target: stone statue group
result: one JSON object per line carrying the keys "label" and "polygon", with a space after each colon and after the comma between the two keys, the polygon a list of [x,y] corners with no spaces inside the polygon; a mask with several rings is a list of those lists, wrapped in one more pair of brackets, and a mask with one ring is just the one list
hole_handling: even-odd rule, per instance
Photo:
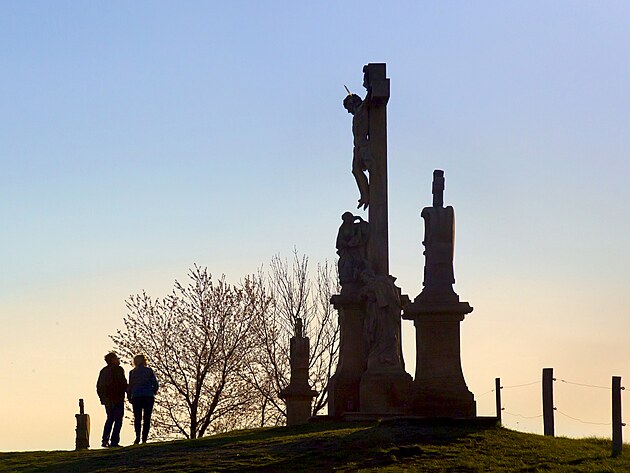
{"label": "stone statue group", "polygon": [[[425,222],[424,254],[425,258],[423,290],[412,302],[395,284],[396,279],[389,273],[388,234],[386,106],[390,95],[390,84],[383,64],[371,63],[363,68],[363,85],[367,91],[364,99],[349,91],[342,104],[352,116],[353,151],[352,160],[352,173],[359,191],[358,208],[369,212],[367,220],[350,212],[343,213],[336,240],[340,294],[333,296],[331,302],[338,311],[341,336],[339,362],[329,384],[329,414],[336,418],[356,413],[374,415],[390,414],[435,417],[474,417],[476,410],[472,394],[467,389],[461,368],[459,341],[459,324],[472,309],[466,302],[461,302],[453,289],[454,212],[452,207],[443,205],[444,172],[435,169],[433,179],[433,206],[424,208],[421,215]],[[416,375],[413,381],[404,368],[401,338],[401,319],[413,320],[416,331]]]}

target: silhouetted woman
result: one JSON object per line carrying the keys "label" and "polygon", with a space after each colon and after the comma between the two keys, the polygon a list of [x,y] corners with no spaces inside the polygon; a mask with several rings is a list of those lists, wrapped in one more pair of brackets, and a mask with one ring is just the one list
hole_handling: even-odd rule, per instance
{"label": "silhouetted woman", "polygon": [[128,398],[132,404],[134,416],[134,425],[136,436],[134,444],[140,443],[142,433],[142,443],[146,443],[150,427],[150,421],[153,408],[155,395],[159,386],[153,370],[147,366],[147,358],[143,355],[136,355],[133,360],[134,368],[129,372]]}

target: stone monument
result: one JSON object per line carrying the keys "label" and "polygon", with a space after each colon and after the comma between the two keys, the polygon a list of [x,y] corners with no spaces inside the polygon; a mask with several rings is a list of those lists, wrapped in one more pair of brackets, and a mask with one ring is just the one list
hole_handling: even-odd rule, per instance
{"label": "stone monument", "polygon": [[352,169],[360,194],[358,207],[368,210],[368,223],[346,211],[343,216],[337,239],[341,293],[332,297],[331,302],[339,313],[340,333],[340,354],[337,369],[329,384],[329,413],[334,416],[354,412],[384,414],[403,413],[404,399],[411,378],[404,370],[401,345],[400,325],[402,304],[407,299],[394,284],[395,279],[389,273],[387,173],[387,125],[386,106],[390,95],[389,80],[386,76],[386,65],[370,63],[363,68],[366,99],[350,93],[344,101],[344,108],[353,115],[352,128],[354,140]]}
{"label": "stone monument", "polygon": [[304,337],[302,318],[297,318],[295,329],[295,334],[290,341],[290,362],[291,372],[289,385],[279,393],[279,397],[285,401],[287,410],[287,426],[289,426],[307,423],[311,415],[311,406],[313,397],[317,395],[317,391],[312,390],[309,384],[309,352],[310,346],[308,337]]}
{"label": "stone monument", "polygon": [[89,415],[84,413],[84,400],[79,398],[79,408],[80,412],[79,414],[75,414],[77,426],[76,427],[76,450],[89,449],[90,424],[90,419]]}
{"label": "stone monument", "polygon": [[328,387],[328,410],[330,415],[339,416],[346,412],[358,412],[360,403],[359,387],[362,375],[367,365],[363,335],[363,322],[365,309],[361,296],[361,284],[360,275],[370,266],[367,257],[367,245],[369,237],[369,224],[360,217],[346,211],[342,216],[342,223],[339,229],[336,241],[337,252],[339,256],[338,269],[341,293],[332,297],[331,302],[339,313],[340,339],[339,358],[335,374],[331,377]]}
{"label": "stone monument", "polygon": [[474,309],[466,302],[461,302],[453,289],[454,279],[453,261],[454,249],[454,209],[443,205],[444,172],[436,169],[433,174],[433,206],[424,208],[421,215],[425,222],[425,235],[423,243],[425,247],[424,288],[411,304],[405,305],[403,319],[413,320],[416,331],[416,371],[407,406],[407,412],[412,415],[427,417],[472,418],[476,416],[476,405],[473,395],[467,388],[461,367],[460,344],[460,322]]}

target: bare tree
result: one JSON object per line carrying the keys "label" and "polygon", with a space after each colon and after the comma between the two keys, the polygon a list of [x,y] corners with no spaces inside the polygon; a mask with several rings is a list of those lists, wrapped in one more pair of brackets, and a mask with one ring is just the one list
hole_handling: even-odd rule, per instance
{"label": "bare tree", "polygon": [[285,423],[286,413],[284,402],[278,398],[279,391],[288,385],[290,377],[289,352],[289,340],[294,335],[297,319],[302,318],[305,333],[310,339],[310,359],[309,364],[310,384],[318,393],[312,408],[312,415],[320,414],[327,404],[327,385],[337,361],[339,345],[339,328],[336,315],[330,303],[330,298],[338,289],[335,268],[327,262],[318,265],[314,277],[309,273],[308,258],[294,251],[291,263],[277,255],[273,257],[267,271],[259,271],[258,280],[272,299],[263,321],[255,327],[255,334],[259,341],[256,347],[256,355],[247,366],[247,380],[261,396],[260,415],[260,425],[276,425]]}
{"label": "bare tree", "polygon": [[186,287],[176,281],[173,292],[163,299],[153,299],[145,293],[131,296],[126,302],[128,313],[124,319],[125,329],[111,336],[117,351],[128,359],[139,353],[146,354],[162,386],[156,398],[153,422],[155,435],[164,438],[176,436],[195,438],[211,433],[252,425],[258,414],[262,396],[245,379],[251,354],[257,352],[256,344],[260,342],[253,327],[259,324],[270,304],[270,299],[260,284],[254,278],[246,278],[238,287],[227,284],[224,277],[214,282],[207,269],[196,266],[189,272],[190,282]]}

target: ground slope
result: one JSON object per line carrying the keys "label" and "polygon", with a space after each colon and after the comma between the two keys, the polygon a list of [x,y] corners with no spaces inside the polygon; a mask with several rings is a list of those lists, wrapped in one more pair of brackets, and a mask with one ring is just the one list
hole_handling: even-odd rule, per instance
{"label": "ground slope", "polygon": [[237,431],[197,440],[158,443],[115,449],[82,451],[0,453],[0,472],[62,472],[66,473],[93,472],[231,472],[254,471],[277,472],[384,471],[453,472],[488,472],[497,471],[520,472],[549,471],[584,472],[630,472],[630,445],[625,445],[625,455],[612,459],[610,441],[597,439],[581,439],[552,438],[512,431],[498,427],[487,428],[445,424],[429,426],[419,422],[394,420],[365,423],[319,423],[293,428],[277,428]]}

